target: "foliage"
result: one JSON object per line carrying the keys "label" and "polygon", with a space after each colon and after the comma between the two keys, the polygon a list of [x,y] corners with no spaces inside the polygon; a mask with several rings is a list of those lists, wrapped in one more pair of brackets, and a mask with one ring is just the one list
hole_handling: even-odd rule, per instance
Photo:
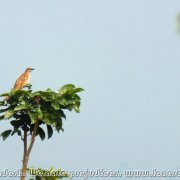
{"label": "foliage", "polygon": [[70,176],[69,174],[64,171],[60,169],[56,170],[52,167],[52,168],[45,170],[38,168],[39,169],[32,168],[28,168],[28,171],[31,176],[36,176],[34,177],[33,177],[29,180],[56,180],[64,178],[69,178]]}
{"label": "foliage", "polygon": [[63,126],[62,128],[63,123],[62,118],[66,119],[65,115],[64,110],[74,111],[78,113],[79,110],[81,98],[76,94],[84,90],[76,87],[72,84],[68,84],[59,89],[56,93],[50,89],[43,91],[37,91],[33,93],[31,89],[25,90],[13,90],[8,93],[2,94],[1,97],[5,97],[8,96],[8,102],[0,101],[0,120],[6,120],[11,119],[10,123],[13,128],[0,133],[4,141],[10,135],[14,135],[16,134],[22,138],[22,132],[26,131],[28,135],[29,133],[31,136],[36,122],[38,121],[39,123],[36,136],[38,135],[44,141],[46,134],[41,126],[45,125],[47,129],[47,138],[51,138],[55,129],[58,132],[63,131]]}

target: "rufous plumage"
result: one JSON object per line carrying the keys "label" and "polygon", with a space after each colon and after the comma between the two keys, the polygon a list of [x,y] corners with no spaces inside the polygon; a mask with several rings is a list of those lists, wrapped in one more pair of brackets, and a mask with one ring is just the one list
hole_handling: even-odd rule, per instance
{"label": "rufous plumage", "polygon": [[30,75],[31,71],[35,69],[32,68],[27,68],[23,74],[18,78],[14,85],[13,90],[17,90],[21,89],[27,85],[28,84],[29,84],[31,78]]}
{"label": "rufous plumage", "polygon": [[[35,69],[32,68],[27,68],[23,74],[17,79],[12,90],[18,90],[22,89],[27,85],[29,84],[31,78],[30,75],[31,71]],[[9,99],[8,95],[4,100],[6,101],[10,100]]]}

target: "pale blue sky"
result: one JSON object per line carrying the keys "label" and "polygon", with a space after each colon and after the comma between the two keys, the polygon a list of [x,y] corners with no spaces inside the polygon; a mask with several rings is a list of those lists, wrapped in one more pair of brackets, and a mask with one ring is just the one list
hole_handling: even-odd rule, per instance
{"label": "pale blue sky", "polygon": [[[180,5],[179,0],[168,1],[160,0],[110,0],[80,0],[58,1],[36,0],[28,1],[11,0],[7,1],[0,1],[0,54],[1,70],[0,93],[6,92],[12,87],[17,77],[28,66],[36,69],[32,75],[32,82],[34,90],[45,89],[49,87],[56,90],[66,83],[72,83],[87,90],[80,94],[82,98],[81,114],[69,113],[64,126],[65,132],[55,135],[52,139],[42,142],[38,138],[36,142],[30,158],[29,166],[47,168],[52,166],[72,170],[89,168],[90,169],[103,168],[107,170],[142,169],[149,169],[153,168],[175,170],[180,168],[180,53],[179,49],[180,39],[176,31],[176,16],[180,11]],[[6,168],[15,169],[21,167],[22,143],[18,137],[13,137],[4,142],[0,141],[0,170]],[[8,127],[8,122],[0,122],[1,131]],[[105,178],[108,180],[113,178]]]}

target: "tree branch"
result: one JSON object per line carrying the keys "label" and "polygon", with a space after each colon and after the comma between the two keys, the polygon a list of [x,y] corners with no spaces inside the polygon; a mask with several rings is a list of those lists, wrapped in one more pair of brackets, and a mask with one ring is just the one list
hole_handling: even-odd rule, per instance
{"label": "tree branch", "polygon": [[24,136],[23,140],[24,146],[24,155],[26,155],[27,151],[27,131],[24,131]]}
{"label": "tree branch", "polygon": [[35,124],[33,130],[29,146],[28,148],[27,141],[27,132],[25,129],[24,134],[23,142],[24,144],[24,151],[23,162],[22,173],[21,180],[25,180],[26,173],[27,169],[27,166],[29,159],[30,154],[34,143],[35,139],[39,124],[39,119],[38,119]]}
{"label": "tree branch", "polygon": [[25,177],[28,160],[27,153],[27,131],[24,130],[24,137],[23,138],[21,137],[23,141],[24,147],[23,159],[22,172],[21,180],[25,180]]}
{"label": "tree branch", "polygon": [[38,128],[39,123],[39,119],[38,119],[35,124],[35,125],[33,129],[33,133],[32,134],[30,143],[27,151],[27,155],[29,156],[33,146],[35,139]]}

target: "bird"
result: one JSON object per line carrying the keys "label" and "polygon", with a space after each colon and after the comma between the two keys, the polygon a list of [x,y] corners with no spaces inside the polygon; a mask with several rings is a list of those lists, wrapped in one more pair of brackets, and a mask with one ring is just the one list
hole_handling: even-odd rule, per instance
{"label": "bird", "polygon": [[[35,69],[31,68],[26,68],[26,69],[23,74],[22,73],[18,79],[17,79],[12,90],[21,90],[22,89],[29,84],[31,78],[30,75],[30,73]],[[9,98],[9,96],[6,96],[4,100],[4,101],[8,102]]]}
{"label": "bird", "polygon": [[29,84],[31,78],[30,75],[30,73],[35,69],[31,68],[27,68],[23,74],[17,79],[14,85],[13,90],[19,90],[23,88],[27,85]]}

